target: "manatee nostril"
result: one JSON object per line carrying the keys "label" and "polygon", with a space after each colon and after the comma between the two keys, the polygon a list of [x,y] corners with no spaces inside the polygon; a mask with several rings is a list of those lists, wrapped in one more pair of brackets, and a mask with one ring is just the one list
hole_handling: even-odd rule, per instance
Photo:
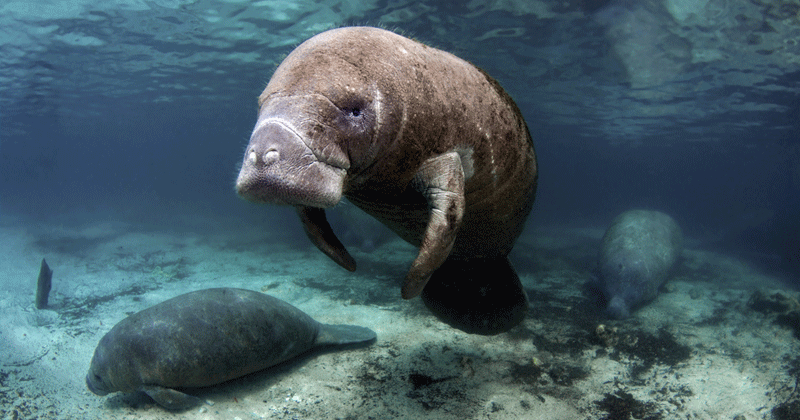
{"label": "manatee nostril", "polygon": [[279,160],[280,156],[279,152],[276,149],[272,148],[263,153],[264,154],[259,155],[256,149],[250,149],[247,155],[247,163],[253,166],[259,165],[262,166],[268,166],[274,163]]}
{"label": "manatee nostril", "polygon": [[270,165],[275,162],[279,160],[279,153],[276,149],[271,149],[264,153],[263,158],[263,163],[265,166]]}

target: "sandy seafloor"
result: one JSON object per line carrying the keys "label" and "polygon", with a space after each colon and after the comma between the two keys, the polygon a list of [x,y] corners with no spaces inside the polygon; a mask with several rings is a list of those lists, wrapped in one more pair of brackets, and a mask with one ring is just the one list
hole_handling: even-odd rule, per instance
{"label": "sandy seafloor", "polygon": [[[784,310],[795,308],[798,292],[738,259],[688,246],[680,268],[656,300],[625,321],[608,321],[587,287],[602,228],[528,227],[530,240],[518,242],[512,257],[531,300],[530,313],[522,325],[505,334],[489,337],[464,334],[435,320],[418,300],[401,301],[398,286],[416,251],[397,239],[366,252],[350,247],[360,267],[354,274],[340,268],[311,246],[288,246],[276,232],[203,233],[202,229],[168,232],[148,230],[124,223],[100,222],[76,226],[25,226],[5,217],[0,230],[0,410],[2,419],[378,419],[401,418],[469,419],[795,419],[800,411],[800,341],[786,324]],[[208,403],[181,413],[166,412],[143,394],[113,394],[102,398],[88,392],[84,380],[95,347],[102,335],[125,316],[184,292],[222,286],[260,290],[292,303],[321,322],[359,324],[377,331],[378,341],[368,347],[313,355],[197,393]],[[51,310],[34,309],[35,284],[42,256],[54,271]],[[617,332],[605,341],[595,333],[600,323]],[[770,299],[779,292],[783,302],[753,301],[755,290]]]}

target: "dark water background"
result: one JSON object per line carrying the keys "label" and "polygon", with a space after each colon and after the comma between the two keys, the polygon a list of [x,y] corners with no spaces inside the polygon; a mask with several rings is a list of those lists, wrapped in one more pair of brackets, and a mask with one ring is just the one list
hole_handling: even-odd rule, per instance
{"label": "dark water background", "polygon": [[[319,3],[299,5],[295,18],[281,20],[264,17],[265,10],[242,4],[196,2],[168,8],[156,2],[139,10],[115,9],[111,3],[86,7],[72,15],[36,18],[17,12],[5,14],[8,42],[1,54],[0,163],[0,215],[24,222],[79,223],[106,219],[130,221],[148,229],[184,228],[213,231],[283,224],[288,238],[308,247],[292,209],[251,205],[237,198],[232,186],[256,116],[256,99],[278,62],[298,43],[325,28],[352,24],[383,25],[470,60],[497,78],[519,104],[532,132],[540,166],[539,192],[529,226],[605,227],[616,214],[636,206],[657,209],[673,214],[697,247],[732,252],[799,285],[800,259],[800,47],[790,37],[800,34],[799,4],[790,1],[729,3],[709,0],[702,18],[681,20],[667,13],[669,1],[559,2],[542,15],[495,9],[492,2],[371,3],[361,9]],[[718,51],[721,58],[702,62],[692,58],[699,50]],[[224,18],[222,25],[201,18],[211,11]]]}

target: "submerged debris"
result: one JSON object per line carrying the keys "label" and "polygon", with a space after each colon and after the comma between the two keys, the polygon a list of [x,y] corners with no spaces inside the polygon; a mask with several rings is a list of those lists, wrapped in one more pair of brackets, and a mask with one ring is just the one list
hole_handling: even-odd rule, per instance
{"label": "submerged debris", "polygon": [[607,326],[604,324],[599,324],[595,329],[595,334],[596,338],[602,342],[605,347],[611,347],[615,346],[618,342],[618,336],[617,334],[618,328],[614,327]]}
{"label": "submerged debris", "polygon": [[754,291],[748,302],[748,307],[758,312],[766,314],[773,313],[785,313],[800,310],[800,304],[796,298],[784,295],[783,293],[778,292],[768,295],[761,291]]}
{"label": "submerged debris", "polygon": [[748,302],[748,306],[755,311],[767,315],[775,315],[774,323],[787,327],[793,331],[796,338],[800,339],[800,304],[796,297],[784,295],[783,293],[778,292],[768,295],[760,291],[756,291],[752,295]]}
{"label": "submerged debris", "polygon": [[787,402],[780,404],[772,409],[771,413],[774,420],[794,420],[800,418],[800,400],[792,400],[794,401]]}
{"label": "submerged debris", "polygon": [[454,376],[452,376],[435,379],[429,375],[418,373],[411,373],[409,376],[409,381],[412,385],[414,390],[415,390],[434,384],[438,383],[443,382],[450,379],[457,378]]}
{"label": "submerged debris", "polygon": [[[615,349],[620,353],[632,356],[639,360],[641,365],[634,370],[641,372],[648,369],[657,363],[669,366],[674,366],[679,363],[688,360],[691,356],[691,348],[678,342],[671,333],[661,328],[657,336],[641,331],[633,331],[627,334],[620,341]],[[613,352],[612,358],[616,357]]]}
{"label": "submerged debris", "polygon": [[655,404],[638,401],[629,393],[622,391],[616,391],[614,394],[607,393],[603,399],[594,403],[601,409],[609,414],[603,420],[625,420],[629,419],[658,420],[664,418],[656,410]]}

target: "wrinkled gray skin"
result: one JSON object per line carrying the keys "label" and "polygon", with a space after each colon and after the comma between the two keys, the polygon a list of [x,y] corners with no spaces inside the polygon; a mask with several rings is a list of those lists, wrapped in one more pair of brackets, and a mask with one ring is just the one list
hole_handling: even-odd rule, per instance
{"label": "wrinkled gray skin", "polygon": [[[510,275],[501,278],[481,278],[474,281],[475,297],[487,284],[510,303],[505,307],[485,308],[488,322],[514,312],[500,327],[483,329],[496,333],[522,320],[527,302],[515,272],[507,270],[506,258],[520,234],[533,203],[537,182],[537,164],[530,134],[517,106],[495,80],[471,64],[455,56],[380,28],[350,27],[326,31],[300,44],[278,67],[259,99],[259,118],[252,133],[236,183],[237,194],[251,201],[295,206],[310,240],[334,261],[352,272],[357,264],[332,231],[323,211],[345,198],[380,221],[406,241],[420,248],[400,292],[406,300],[420,295],[434,273],[448,260],[479,266],[481,272],[492,273],[491,266]],[[457,324],[468,324],[469,308],[482,302],[461,300],[458,309],[451,306],[458,298],[428,294],[428,301],[439,304]],[[442,273],[437,280],[449,290],[458,290],[459,284],[447,284],[448,274]]]}
{"label": "wrinkled gray skin", "polygon": [[163,407],[173,410],[187,409],[200,403],[199,399],[175,389],[210,386],[261,370],[288,360],[317,347],[371,342],[375,337],[375,332],[359,326],[321,324],[290,304],[265,294],[242,289],[217,288],[193,292],[178,296],[129,316],[114,326],[100,341],[95,351],[86,380],[88,388],[94,393],[101,396],[115,391],[125,392],[144,391]]}
{"label": "wrinkled gray skin", "polygon": [[630,210],[616,217],[602,239],[599,255],[599,272],[601,284],[609,303],[607,309],[610,315],[619,319],[627,318],[631,311],[655,298],[659,290],[673,270],[682,252],[683,235],[680,228],[671,217],[661,212],[646,210]]}

